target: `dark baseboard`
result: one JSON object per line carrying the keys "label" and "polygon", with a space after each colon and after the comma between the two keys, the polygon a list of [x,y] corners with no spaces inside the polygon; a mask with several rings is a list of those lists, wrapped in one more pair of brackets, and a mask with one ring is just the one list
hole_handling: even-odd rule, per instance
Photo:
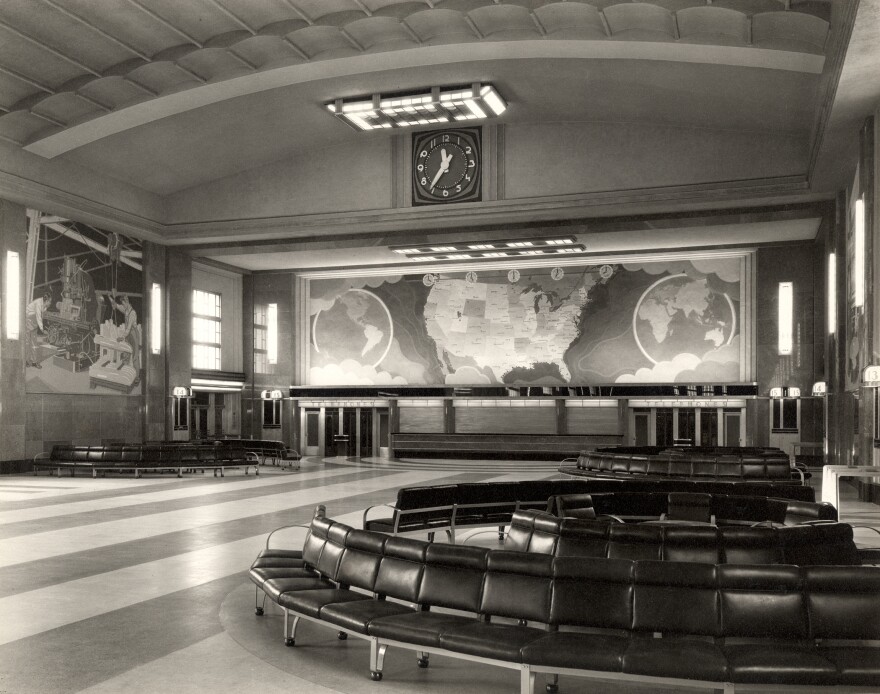
{"label": "dark baseboard", "polygon": [[14,460],[10,461],[0,461],[0,474],[19,474],[32,472],[33,468],[33,462],[30,460]]}

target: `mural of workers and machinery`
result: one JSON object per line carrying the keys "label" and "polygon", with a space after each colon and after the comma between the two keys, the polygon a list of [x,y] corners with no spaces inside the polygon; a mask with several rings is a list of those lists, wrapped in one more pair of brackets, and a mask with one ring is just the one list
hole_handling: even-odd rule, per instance
{"label": "mural of workers and machinery", "polygon": [[306,381],[312,385],[444,384],[467,385],[493,384],[558,386],[600,383],[721,383],[742,381],[747,360],[742,330],[745,257],[703,258],[696,257],[671,260],[449,272],[309,280],[309,367]]}
{"label": "mural of workers and machinery", "polygon": [[137,240],[66,219],[43,215],[29,225],[27,245],[26,366],[26,390],[35,393],[140,394],[142,373],[142,326],[143,306],[142,245]]}

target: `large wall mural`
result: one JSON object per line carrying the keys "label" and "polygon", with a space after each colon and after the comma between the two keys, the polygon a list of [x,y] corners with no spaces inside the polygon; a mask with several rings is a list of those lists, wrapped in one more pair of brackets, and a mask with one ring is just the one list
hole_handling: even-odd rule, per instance
{"label": "large wall mural", "polygon": [[141,394],[142,369],[142,247],[140,241],[66,219],[45,216],[29,226],[27,251],[26,350],[26,391],[33,393]]}
{"label": "large wall mural", "polygon": [[309,385],[422,385],[455,384],[564,385],[568,384],[678,382],[718,383],[743,381],[744,350],[742,325],[745,258],[737,257],[573,266],[410,274],[309,281],[309,366],[306,380]]}

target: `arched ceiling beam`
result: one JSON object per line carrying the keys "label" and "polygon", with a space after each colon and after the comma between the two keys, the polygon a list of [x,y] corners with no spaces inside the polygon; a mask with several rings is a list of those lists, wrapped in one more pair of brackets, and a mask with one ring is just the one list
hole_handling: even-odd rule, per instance
{"label": "arched ceiling beam", "polygon": [[574,41],[545,39],[537,41],[515,41],[428,46],[325,60],[273,68],[213,83],[202,84],[182,91],[165,95],[103,114],[40,138],[24,146],[27,151],[49,159],[107,137],[168,117],[227,100],[302,83],[391,70],[465,62],[548,59],[641,60],[707,64],[821,74],[825,59],[822,55],[749,47],[634,41],[610,41],[596,40]]}

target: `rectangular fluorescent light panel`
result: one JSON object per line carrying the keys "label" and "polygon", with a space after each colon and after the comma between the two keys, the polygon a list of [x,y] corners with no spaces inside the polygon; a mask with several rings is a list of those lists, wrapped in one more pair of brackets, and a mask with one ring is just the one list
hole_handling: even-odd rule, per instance
{"label": "rectangular fluorescent light panel", "polygon": [[778,304],[779,308],[778,319],[778,351],[779,355],[791,355],[793,346],[793,283],[789,282],[780,282],[778,290]]}
{"label": "rectangular fluorescent light panel", "polygon": [[434,88],[418,94],[398,95],[374,95],[349,101],[339,99],[325,105],[328,111],[356,129],[365,131],[392,128],[398,128],[488,119],[500,116],[508,107],[493,85],[476,84],[469,87],[457,87],[442,89]]}
{"label": "rectangular fluorescent light panel", "polygon": [[827,324],[828,334],[832,335],[836,333],[837,313],[837,272],[836,253],[830,253],[828,259],[828,278],[827,297],[828,301],[827,312]]}
{"label": "rectangular fluorescent light panel", "polygon": [[20,336],[21,310],[20,303],[20,257],[17,251],[7,251],[6,258],[6,285],[5,289],[6,303],[6,338],[12,340],[18,340]]}
{"label": "rectangular fluorescent light panel", "polygon": [[161,353],[162,331],[162,294],[160,284],[153,282],[151,289],[150,326],[150,334],[151,350],[152,354],[157,355]]}
{"label": "rectangular fluorescent light panel", "polygon": [[[521,255],[530,256],[556,254],[575,254],[587,252],[584,244],[577,244],[574,236],[565,237],[530,239],[498,240],[479,242],[457,242],[440,245],[427,245],[393,246],[389,248],[393,253],[405,256],[411,261],[420,262],[439,260],[458,260],[473,257],[507,257]],[[483,251],[475,255],[471,251]]]}
{"label": "rectangular fluorescent light panel", "polygon": [[865,207],[864,195],[855,202],[854,257],[854,265],[853,269],[854,281],[854,306],[859,307],[864,306],[865,296]]}

